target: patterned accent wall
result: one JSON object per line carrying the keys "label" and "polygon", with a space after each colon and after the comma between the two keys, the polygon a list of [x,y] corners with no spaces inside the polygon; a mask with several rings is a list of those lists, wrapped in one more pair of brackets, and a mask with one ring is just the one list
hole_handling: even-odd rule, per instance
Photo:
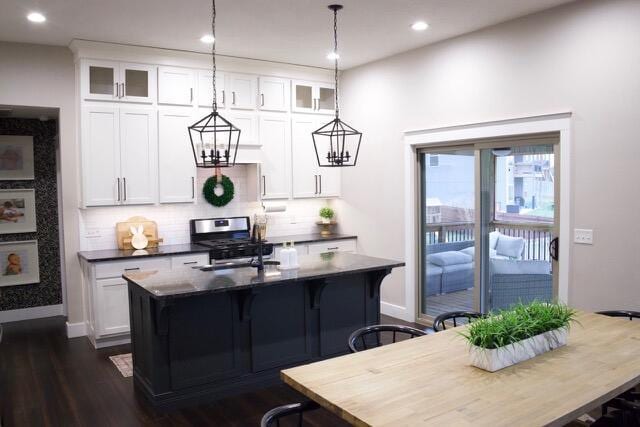
{"label": "patterned accent wall", "polygon": [[34,146],[34,170],[35,180],[15,181],[0,181],[0,189],[35,188],[37,233],[1,234],[0,241],[4,242],[11,241],[38,240],[40,283],[5,287],[0,287],[0,311],[58,304],[62,303],[61,269],[60,260],[56,160],[56,148],[57,122],[53,120],[43,122],[36,119],[1,118],[0,123],[0,135],[20,135],[33,136]]}

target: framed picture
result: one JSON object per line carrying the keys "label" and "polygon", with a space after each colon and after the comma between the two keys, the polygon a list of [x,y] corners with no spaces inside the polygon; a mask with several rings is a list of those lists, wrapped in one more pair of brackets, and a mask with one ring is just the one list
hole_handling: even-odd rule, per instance
{"label": "framed picture", "polygon": [[0,234],[17,233],[36,232],[36,227],[35,194],[33,189],[2,189],[0,192]]}
{"label": "framed picture", "polygon": [[30,180],[34,179],[34,167],[33,136],[28,136],[0,135],[0,180]]}
{"label": "framed picture", "polygon": [[39,283],[40,279],[39,274],[38,245],[35,239],[30,241],[4,242],[0,242],[0,286],[8,286]]}

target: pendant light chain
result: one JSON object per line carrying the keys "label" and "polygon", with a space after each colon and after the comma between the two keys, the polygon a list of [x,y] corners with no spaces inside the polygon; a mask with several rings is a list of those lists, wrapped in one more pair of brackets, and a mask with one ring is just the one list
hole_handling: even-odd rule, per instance
{"label": "pendant light chain", "polygon": [[212,0],[212,25],[211,23],[213,41],[212,46],[212,89],[213,94],[212,107],[214,113],[217,112],[217,102],[216,79],[216,34],[215,29],[216,13],[216,9],[215,0]]}
{"label": "pendant light chain", "polygon": [[338,50],[337,27],[337,13],[338,9],[337,8],[333,10],[334,12],[334,65],[335,93],[335,117],[338,118],[339,116],[338,89]]}

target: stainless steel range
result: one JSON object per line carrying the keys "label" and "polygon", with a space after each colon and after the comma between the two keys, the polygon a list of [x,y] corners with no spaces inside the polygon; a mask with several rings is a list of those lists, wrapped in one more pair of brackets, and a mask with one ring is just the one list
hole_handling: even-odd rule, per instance
{"label": "stainless steel range", "polygon": [[211,264],[225,264],[229,261],[238,262],[248,261],[259,256],[259,248],[262,247],[262,254],[265,258],[273,254],[273,245],[257,236],[256,227],[251,233],[250,221],[249,217],[231,217],[223,218],[191,219],[190,224],[191,242],[209,248]]}

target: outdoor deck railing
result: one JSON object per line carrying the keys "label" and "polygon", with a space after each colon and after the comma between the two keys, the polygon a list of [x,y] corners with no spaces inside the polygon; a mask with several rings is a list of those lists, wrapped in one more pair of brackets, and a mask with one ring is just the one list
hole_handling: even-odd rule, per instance
{"label": "outdoor deck railing", "polygon": [[[524,259],[531,260],[550,260],[548,248],[552,238],[552,231],[553,225],[548,223],[534,223],[499,221],[495,221],[491,223],[491,227],[502,234],[514,237],[520,237],[525,240]],[[456,223],[448,223],[426,224],[426,245],[440,243],[467,241],[474,240],[474,222],[458,222]]]}

